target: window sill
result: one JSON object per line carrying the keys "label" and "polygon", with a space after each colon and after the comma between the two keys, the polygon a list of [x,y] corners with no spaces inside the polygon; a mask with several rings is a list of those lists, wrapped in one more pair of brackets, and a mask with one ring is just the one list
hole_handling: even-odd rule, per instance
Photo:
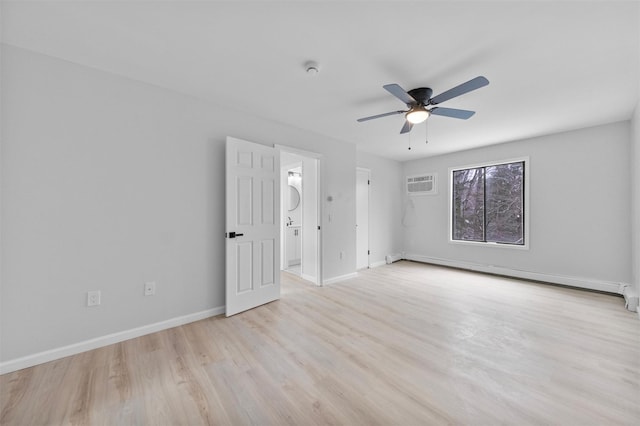
{"label": "window sill", "polygon": [[453,244],[462,245],[482,247],[488,247],[503,248],[519,250],[529,250],[529,244],[520,245],[500,243],[490,242],[468,241],[457,240],[449,239],[449,243]]}

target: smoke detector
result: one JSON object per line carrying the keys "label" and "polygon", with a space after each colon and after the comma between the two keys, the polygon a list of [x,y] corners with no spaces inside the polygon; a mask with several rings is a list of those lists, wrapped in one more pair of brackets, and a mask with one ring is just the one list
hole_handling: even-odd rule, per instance
{"label": "smoke detector", "polygon": [[309,61],[305,63],[305,65],[306,73],[309,75],[314,76],[318,74],[319,72],[319,66],[317,62],[313,61]]}

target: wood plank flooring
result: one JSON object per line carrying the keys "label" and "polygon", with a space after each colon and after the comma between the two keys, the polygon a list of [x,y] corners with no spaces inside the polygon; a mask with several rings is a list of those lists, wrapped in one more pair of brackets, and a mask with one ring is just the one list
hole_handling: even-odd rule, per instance
{"label": "wood plank flooring", "polygon": [[453,424],[478,425],[637,425],[640,418],[640,322],[636,314],[626,311],[621,297],[408,262],[400,262],[361,272],[359,277],[318,289],[292,275],[283,273],[283,299],[227,319],[216,317],[0,376],[0,425],[201,425],[398,425]]}

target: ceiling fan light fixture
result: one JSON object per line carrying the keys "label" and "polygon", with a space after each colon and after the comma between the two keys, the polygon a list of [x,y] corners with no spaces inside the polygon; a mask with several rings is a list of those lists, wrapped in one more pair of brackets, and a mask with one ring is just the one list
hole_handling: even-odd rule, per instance
{"label": "ceiling fan light fixture", "polygon": [[415,124],[421,123],[427,120],[430,115],[430,113],[427,109],[420,105],[412,108],[406,114],[406,118],[410,123]]}

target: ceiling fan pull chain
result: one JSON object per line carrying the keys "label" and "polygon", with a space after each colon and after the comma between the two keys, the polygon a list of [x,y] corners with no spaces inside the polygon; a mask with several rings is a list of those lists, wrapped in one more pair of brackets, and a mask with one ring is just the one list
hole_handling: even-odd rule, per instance
{"label": "ceiling fan pull chain", "polygon": [[425,144],[427,144],[429,143],[428,138],[428,121],[429,120],[425,121]]}
{"label": "ceiling fan pull chain", "polygon": [[411,133],[409,133],[409,145],[408,150],[411,150]]}

